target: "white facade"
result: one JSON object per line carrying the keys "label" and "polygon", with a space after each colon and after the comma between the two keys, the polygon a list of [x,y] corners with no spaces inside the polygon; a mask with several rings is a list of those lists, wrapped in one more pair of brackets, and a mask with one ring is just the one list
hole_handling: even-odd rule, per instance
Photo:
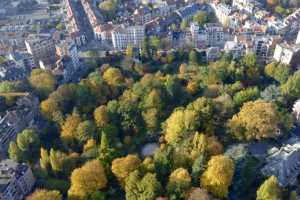
{"label": "white facade", "polygon": [[278,62],[279,62],[283,64],[289,65],[298,64],[294,62],[300,59],[300,47],[294,46],[288,46],[285,44],[277,44],[275,50],[273,58]]}
{"label": "white facade", "polygon": [[145,36],[145,30],[144,26],[131,26],[127,27],[119,27],[116,29],[112,31],[112,42],[115,49],[120,50],[126,49],[128,45],[130,45],[137,48],[141,48],[141,46]]}
{"label": "white facade", "polygon": [[227,41],[225,44],[224,49],[225,53],[231,54],[233,58],[233,59],[237,59],[243,57],[246,53],[246,49],[244,45],[233,41]]}
{"label": "white facade", "polygon": [[299,45],[300,43],[300,31],[299,29],[298,35],[296,40],[296,44]]}

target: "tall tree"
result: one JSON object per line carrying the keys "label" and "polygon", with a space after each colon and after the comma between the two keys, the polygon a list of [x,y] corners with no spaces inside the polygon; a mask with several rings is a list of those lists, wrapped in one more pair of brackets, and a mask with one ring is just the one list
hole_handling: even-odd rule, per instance
{"label": "tall tree", "polygon": [[57,82],[51,71],[39,69],[34,69],[31,73],[31,74],[29,78],[29,82],[31,86],[37,93],[39,95],[44,98],[48,96],[55,88],[57,84]]}

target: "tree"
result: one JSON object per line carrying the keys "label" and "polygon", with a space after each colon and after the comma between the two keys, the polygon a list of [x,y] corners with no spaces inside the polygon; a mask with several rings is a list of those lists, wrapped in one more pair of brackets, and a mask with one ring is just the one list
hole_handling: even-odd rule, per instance
{"label": "tree", "polygon": [[31,86],[37,93],[37,94],[43,98],[47,97],[51,92],[53,92],[57,84],[57,82],[51,71],[47,70],[38,69],[33,69],[29,78],[29,82]]}
{"label": "tree", "polygon": [[126,178],[125,183],[126,200],[128,200],[153,199],[158,196],[161,190],[161,186],[160,182],[156,179],[156,175],[151,173],[147,173],[143,176],[141,176],[141,174],[138,170],[134,170],[136,171],[130,173],[130,175]]}
{"label": "tree", "polygon": [[199,25],[203,25],[208,22],[208,20],[207,13],[203,11],[199,11],[195,14],[197,15],[194,15],[193,20],[195,22],[199,24]]}
{"label": "tree", "polygon": [[283,94],[284,95],[288,97],[292,100],[296,100],[300,98],[300,69],[293,74],[293,75],[289,77],[286,83],[281,86],[281,90]]}
{"label": "tree", "polygon": [[102,128],[106,126],[109,122],[109,118],[108,113],[106,108],[107,107],[103,105],[95,109],[94,113],[94,117],[97,127]]}
{"label": "tree", "polygon": [[209,160],[207,169],[206,170],[202,175],[200,179],[201,185],[201,187],[203,187],[216,196],[220,198],[226,198],[228,195],[228,189],[231,184],[234,173],[234,163],[231,159],[227,157],[222,155],[217,155],[219,156],[214,156]]}
{"label": "tree", "polygon": [[111,68],[109,68],[104,72],[103,77],[106,82],[110,85],[116,87],[116,86],[120,86],[124,81],[124,79],[120,70],[117,68],[109,67]]}
{"label": "tree", "polygon": [[126,55],[128,58],[132,58],[133,56],[133,47],[130,45],[128,45],[126,49]]}
{"label": "tree", "polygon": [[274,79],[280,83],[283,84],[287,81],[291,71],[290,66],[286,65],[280,64],[274,62],[267,65],[266,64],[265,70],[265,74],[270,77]]}
{"label": "tree", "polygon": [[254,88],[249,88],[242,90],[238,92],[234,95],[233,100],[236,106],[239,107],[243,105],[243,103],[247,102],[248,101],[252,101],[258,98],[259,96],[259,91],[257,87],[252,87]]}
{"label": "tree", "polygon": [[156,36],[152,36],[151,35],[150,39],[149,43],[150,41],[150,46],[155,49],[156,49],[156,50],[160,48],[160,43],[161,43],[160,39]]}
{"label": "tree", "polygon": [[169,196],[173,199],[184,199],[184,198],[186,195],[187,190],[190,188],[191,182],[191,178],[187,170],[183,168],[179,168],[174,171],[171,174],[169,178],[169,181],[167,185],[167,190],[169,194]]}
{"label": "tree", "polygon": [[63,172],[64,168],[64,163],[66,159],[67,155],[64,153],[59,151],[55,151],[55,150],[51,148],[50,151],[49,158],[51,166],[52,169],[55,174],[58,174]]}
{"label": "tree", "polygon": [[280,1],[276,0],[267,0],[267,3],[270,7],[274,7],[279,4],[277,3]]}
{"label": "tree", "polygon": [[182,30],[187,28],[188,26],[188,21],[185,19],[183,19],[180,25],[180,27]]}
{"label": "tree", "polygon": [[73,115],[68,115],[66,119],[61,128],[61,134],[60,136],[64,144],[71,145],[73,144],[76,137],[76,132],[77,128],[81,121],[79,114],[75,113],[71,114]]}
{"label": "tree", "polygon": [[112,165],[111,169],[113,173],[120,181],[124,181],[125,178],[129,176],[129,174],[140,167],[141,162],[139,158],[137,156],[128,154],[126,157],[117,158],[112,161]]}
{"label": "tree", "polygon": [[42,189],[38,189],[33,192],[35,193],[33,193],[26,198],[26,200],[62,200],[62,196],[59,191],[55,190],[48,190]]}
{"label": "tree", "polygon": [[68,195],[69,199],[73,199],[75,200],[80,199],[80,200],[84,199],[91,194],[97,191],[98,190],[105,188],[107,184],[107,180],[105,172],[103,167],[101,163],[97,160],[93,160],[86,162],[83,166],[74,170],[71,175],[71,186],[68,192]]}
{"label": "tree", "polygon": [[25,129],[20,133],[17,136],[16,142],[11,142],[11,144],[9,148],[9,153],[11,157],[11,159],[15,159],[17,161],[21,161],[26,162],[24,161],[33,162],[37,157],[39,152],[39,148],[40,142],[38,135],[35,129],[32,129],[29,128]]}
{"label": "tree", "polygon": [[86,120],[78,124],[78,127],[76,129],[76,138],[80,143],[84,143],[89,139],[93,138],[95,135],[96,130],[95,126],[93,122],[89,120]]}
{"label": "tree", "polygon": [[194,50],[192,50],[189,54],[189,62],[194,65],[197,65],[198,63],[198,55],[196,51]]}
{"label": "tree", "polygon": [[272,138],[277,136],[280,129],[281,122],[280,115],[276,109],[275,104],[267,102],[263,100],[255,100],[257,101],[246,102],[242,107],[239,113],[233,116],[231,120],[229,121],[228,125],[230,133],[235,137],[240,140],[247,140],[267,138]]}
{"label": "tree", "polygon": [[298,195],[296,191],[291,191],[289,196],[289,200],[298,200]]}
{"label": "tree", "polygon": [[41,148],[40,151],[40,164],[41,168],[47,171],[50,167],[50,159],[49,154],[47,150],[43,148]]}
{"label": "tree", "polygon": [[101,141],[99,149],[99,153],[98,158],[106,168],[110,168],[109,167],[113,159],[115,159],[118,155],[118,154],[115,149],[114,149],[110,147],[106,132],[103,131],[101,135]]}
{"label": "tree", "polygon": [[257,195],[256,200],[280,200],[281,198],[281,190],[278,184],[277,178],[275,176],[271,176],[266,180],[265,181],[260,187],[257,191]]}

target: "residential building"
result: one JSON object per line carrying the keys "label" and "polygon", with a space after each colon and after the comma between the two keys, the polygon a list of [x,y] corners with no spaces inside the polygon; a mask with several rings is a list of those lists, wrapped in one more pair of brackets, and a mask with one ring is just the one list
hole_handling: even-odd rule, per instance
{"label": "residential building", "polygon": [[15,61],[11,60],[8,60],[0,64],[0,81],[13,81],[22,80],[26,79],[28,74],[30,73],[30,69],[27,68],[23,65],[18,65]]}
{"label": "residential building", "polygon": [[61,41],[61,43],[56,45],[56,53],[60,58],[65,57],[65,56],[70,57],[72,64],[76,70],[77,69],[80,67],[80,63],[78,53],[77,47],[75,43],[71,41]]}
{"label": "residential building", "polygon": [[133,19],[134,23],[138,25],[142,25],[152,20],[152,12],[150,8],[146,6],[141,6],[141,7],[135,10],[133,14]]}
{"label": "residential building", "polygon": [[225,37],[224,30],[221,24],[215,23],[208,23],[201,27],[197,24],[195,23],[191,23],[190,29],[191,35],[193,42],[195,45],[195,47],[200,47],[202,48],[206,46],[223,46],[225,42]]}
{"label": "residential building", "polygon": [[56,60],[56,50],[54,42],[50,35],[46,34],[41,34],[37,35],[32,35],[28,37],[25,41],[26,49],[27,47],[27,52],[33,56],[36,66],[39,66],[42,61],[44,63],[44,67],[41,66],[39,67],[43,68],[47,68],[49,69],[53,68]]}
{"label": "residential building", "polygon": [[268,37],[255,37],[253,41],[254,43],[254,51],[259,61],[263,61],[264,62],[269,58],[272,42],[272,38]]}
{"label": "residential building", "polygon": [[227,41],[225,44],[224,48],[224,52],[229,54],[232,55],[233,59],[238,59],[242,57],[246,54],[246,48],[244,44],[238,43],[234,41]]}
{"label": "residential building", "polygon": [[230,24],[230,16],[234,10],[232,7],[226,4],[222,3],[216,5],[215,4],[211,4],[214,9],[216,16],[217,17],[219,22],[224,26],[228,27]]}
{"label": "residential building", "polygon": [[23,66],[27,68],[28,69],[32,69],[36,67],[35,64],[34,59],[32,55],[26,52],[25,52],[15,51],[17,52],[13,52],[8,55],[8,59],[13,61],[19,66]]}
{"label": "residential building", "polygon": [[300,173],[300,138],[299,138],[295,136],[291,138],[290,138],[287,143],[280,148],[273,147],[268,151],[268,155],[266,159],[266,164],[261,170],[262,174],[267,177],[272,176],[276,176],[278,181],[278,183],[281,187],[285,187],[289,185],[292,185],[297,182],[297,177]]}
{"label": "residential building", "polygon": [[182,20],[188,20],[188,21],[192,19],[195,14],[200,10],[200,5],[196,3],[194,3],[189,5],[188,5],[175,11],[175,12],[181,19]]}
{"label": "residential building", "polygon": [[132,47],[141,48],[141,46],[144,40],[145,34],[145,27],[143,26],[130,26],[126,27],[123,25],[118,27],[112,31],[112,41],[114,48],[118,50],[122,50],[126,49],[128,45],[131,45]]}
{"label": "residential building", "polygon": [[245,11],[250,14],[254,14],[253,13],[255,6],[255,2],[256,4],[255,0],[233,0],[232,2],[232,6],[236,7],[240,10]]}
{"label": "residential building", "polygon": [[35,183],[35,179],[31,170],[30,166],[24,163],[18,163],[12,160],[8,159],[4,160],[1,160],[0,165],[0,199],[3,200],[23,200],[26,196],[28,194],[32,191],[33,188]]}
{"label": "residential building", "polygon": [[290,65],[296,67],[298,67],[300,63],[300,44],[290,45],[286,43],[280,43],[282,44],[277,44],[275,49],[273,58],[278,62],[282,63],[283,64]]}
{"label": "residential building", "polygon": [[4,116],[0,117],[0,154],[3,158],[7,156],[7,152],[9,145],[10,142],[15,140],[18,133],[33,123],[34,119],[38,113],[39,107],[39,102],[37,98],[33,96],[29,95],[21,97],[17,100],[16,107],[15,105],[12,109],[8,110]]}
{"label": "residential building", "polygon": [[220,48],[218,47],[210,47],[206,50],[207,62],[213,62],[217,60],[220,56]]}

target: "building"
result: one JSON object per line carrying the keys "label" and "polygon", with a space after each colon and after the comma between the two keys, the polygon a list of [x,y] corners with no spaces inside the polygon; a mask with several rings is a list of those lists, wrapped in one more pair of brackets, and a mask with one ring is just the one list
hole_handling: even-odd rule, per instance
{"label": "building", "polygon": [[300,138],[299,138],[295,136],[291,138],[290,138],[287,143],[280,148],[273,147],[268,151],[268,155],[266,159],[266,164],[261,170],[262,174],[267,177],[272,176],[276,176],[278,180],[278,182],[281,187],[285,187],[289,185],[292,185],[297,182],[297,177],[300,173]]}
{"label": "building", "polygon": [[8,55],[8,59],[13,61],[19,66],[23,66],[28,69],[32,69],[36,67],[35,64],[34,60],[32,55],[26,52],[15,51],[17,52],[13,52]]}
{"label": "building", "polygon": [[232,7],[226,4],[222,3],[216,5],[215,4],[211,4],[215,11],[216,17],[217,17],[219,22],[224,26],[226,26],[226,27],[230,25],[230,16],[234,10]]}
{"label": "building", "polygon": [[259,61],[261,61],[265,62],[269,57],[271,49],[272,43],[272,38],[266,37],[255,37],[253,41],[254,43],[254,51]]}
{"label": "building", "polygon": [[0,64],[0,81],[13,81],[22,80],[26,79],[28,74],[30,73],[30,69],[27,68],[23,65],[18,65],[15,61],[11,60],[8,60]]}
{"label": "building", "polygon": [[238,8],[240,10],[245,11],[250,14],[253,14],[255,8],[255,4],[258,3],[254,0],[233,0],[232,2],[232,6]]}
{"label": "building", "polygon": [[199,25],[195,23],[191,23],[190,29],[191,35],[193,42],[195,45],[195,47],[201,48],[213,46],[223,46],[225,42],[225,37],[224,30],[221,24],[215,23],[208,23],[203,26],[205,27],[200,27]]}
{"label": "building", "polygon": [[193,17],[200,9],[200,5],[196,3],[195,3],[188,5],[175,11],[175,12],[181,19],[182,20],[186,20],[190,21]]}
{"label": "building", "polygon": [[246,54],[246,48],[244,44],[243,46],[243,44],[232,41],[227,41],[225,44],[224,48],[224,52],[229,54],[231,55],[233,59],[238,59],[242,57]]}
{"label": "building", "polygon": [[0,199],[3,200],[23,200],[26,196],[28,194],[32,191],[33,188],[35,183],[35,179],[31,170],[30,166],[24,163],[18,163],[12,160],[6,159],[7,160],[2,160],[0,163]]}
{"label": "building", "polygon": [[297,67],[299,66],[300,60],[300,44],[290,45],[286,43],[280,43],[282,44],[277,44],[274,53],[274,57],[273,55],[274,60],[283,64],[290,65]]}
{"label": "building", "polygon": [[[40,35],[32,35],[28,37],[25,41],[26,49],[27,47],[27,52],[33,56],[36,66],[39,66],[43,69],[45,67],[49,69],[53,68],[56,60],[56,50],[54,41],[51,37],[51,36],[47,34],[42,34],[44,35],[38,34]],[[40,65],[41,62],[43,62],[45,66],[40,66]]]}
{"label": "building", "polygon": [[152,20],[152,12],[150,8],[146,6],[141,6],[141,7],[135,10],[133,14],[133,20],[135,24],[142,25]]}
{"label": "building", "polygon": [[78,50],[76,44],[74,42],[70,41],[62,41],[61,43],[56,45],[56,54],[61,58],[66,56],[70,58],[72,63],[72,64],[76,70],[80,67],[80,63],[78,54]]}
{"label": "building", "polygon": [[11,109],[7,111],[5,115],[0,118],[0,154],[2,157],[6,157],[8,148],[10,142],[15,140],[18,133],[33,123],[35,117],[38,113],[39,107],[39,102],[37,98],[29,95],[21,97],[17,100],[17,101],[15,106]]}
{"label": "building", "polygon": [[213,62],[217,60],[220,56],[220,48],[218,47],[209,47],[206,51],[207,60],[208,64],[209,62]]}
{"label": "building", "polygon": [[295,43],[296,45],[300,45],[300,30],[299,30],[297,38]]}
{"label": "building", "polygon": [[142,44],[144,40],[145,34],[145,27],[143,26],[130,26],[126,27],[122,25],[118,27],[112,31],[112,41],[114,48],[118,50],[122,50],[126,49],[128,45],[131,45],[132,47],[141,48]]}

